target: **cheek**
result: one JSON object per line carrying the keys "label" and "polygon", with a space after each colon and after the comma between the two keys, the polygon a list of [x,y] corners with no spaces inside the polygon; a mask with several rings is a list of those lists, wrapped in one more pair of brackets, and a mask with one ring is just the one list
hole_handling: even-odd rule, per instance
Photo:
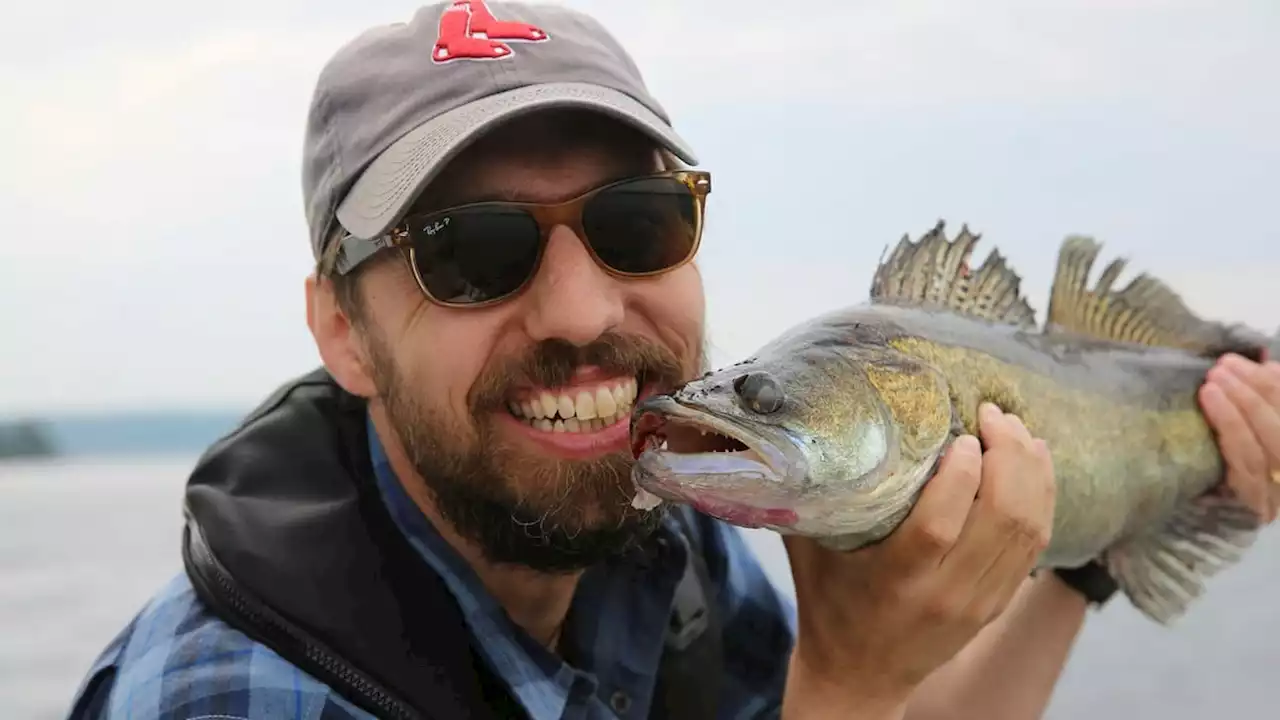
{"label": "cheek", "polygon": [[705,318],[705,299],[701,275],[696,266],[692,263],[637,288],[634,305],[661,336],[679,341],[689,351],[697,351],[701,343]]}
{"label": "cheek", "polygon": [[468,393],[490,357],[495,338],[506,319],[500,309],[469,311],[444,308],[432,304],[424,299],[411,275],[402,265],[388,262],[371,269],[367,296],[369,305],[381,329],[381,354],[394,364],[401,386],[400,391],[412,393],[416,402],[437,411],[456,415],[466,412]]}
{"label": "cheek", "polygon": [[415,378],[416,386],[430,404],[455,414],[467,413],[469,394],[491,358],[498,330],[483,311],[466,313],[466,317],[457,317],[464,312],[432,307],[426,311],[421,319],[406,335],[403,349],[398,359],[402,368]]}

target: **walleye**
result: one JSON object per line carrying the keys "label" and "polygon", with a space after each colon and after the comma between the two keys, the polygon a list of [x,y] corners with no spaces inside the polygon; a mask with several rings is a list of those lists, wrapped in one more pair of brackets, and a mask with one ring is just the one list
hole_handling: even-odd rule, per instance
{"label": "walleye", "polygon": [[[1088,237],[1070,236],[1061,245],[1044,329],[1019,288],[1022,281],[995,249],[975,271],[968,262],[978,238],[965,227],[950,241],[941,222],[917,242],[905,236],[874,274],[869,303],[827,314],[792,328],[747,359],[638,404],[631,419],[637,508],[668,501],[686,503],[729,523],[815,537],[826,546],[847,551],[884,539],[905,518],[949,443],[962,432],[977,435],[977,407],[986,400],[1020,417],[1033,435],[1044,438],[1053,458],[1058,492],[1051,543],[1038,560],[1038,567],[1075,567],[1099,557],[1137,609],[1159,623],[1173,622],[1202,594],[1204,580],[1238,561],[1255,539],[1260,521],[1242,503],[1211,491],[1223,479],[1224,464],[1195,396],[1215,358],[1231,351],[1258,360],[1268,342],[1240,327],[1198,319],[1164,283],[1143,273],[1121,289],[1112,289],[1126,262],[1111,261],[1092,288],[1088,281],[1101,246]],[[1280,335],[1269,350],[1280,357]]]}

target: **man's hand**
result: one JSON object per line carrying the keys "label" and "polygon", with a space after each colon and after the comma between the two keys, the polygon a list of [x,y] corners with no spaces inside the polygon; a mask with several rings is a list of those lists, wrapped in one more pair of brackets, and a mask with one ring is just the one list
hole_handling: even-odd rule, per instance
{"label": "man's hand", "polygon": [[1051,533],[1055,496],[1052,461],[1043,442],[1032,438],[1019,419],[988,405],[980,413],[980,432],[987,449],[984,455],[973,436],[957,438],[902,526],[878,545],[850,553],[833,552],[801,537],[784,536],[795,581],[799,614],[799,634],[790,665],[783,714],[786,718],[833,717],[900,718],[911,692],[932,672],[962,649],[982,628],[1001,613],[1032,570]]}
{"label": "man's hand", "polygon": [[1280,363],[1273,359],[1265,364],[1254,363],[1235,355],[1226,355],[1212,368],[1200,392],[1201,405],[1207,421],[1215,431],[1227,470],[1226,485],[1229,490],[1255,511],[1265,523],[1274,522],[1280,509]]}

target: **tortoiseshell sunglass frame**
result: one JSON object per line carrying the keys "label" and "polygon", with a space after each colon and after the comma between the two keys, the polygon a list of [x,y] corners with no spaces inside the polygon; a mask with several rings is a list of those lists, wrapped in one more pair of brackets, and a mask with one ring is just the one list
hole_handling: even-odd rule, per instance
{"label": "tortoiseshell sunglass frame", "polygon": [[[574,232],[598,266],[613,276],[627,278],[640,278],[657,276],[677,270],[692,260],[699,250],[703,232],[707,196],[711,190],[711,174],[706,170],[676,169],[613,181],[593,188],[573,198],[557,203],[541,203],[506,201],[479,201],[408,216],[387,232],[371,241],[345,234],[332,244],[322,265],[330,274],[347,275],[374,254],[386,249],[399,250],[421,292],[433,303],[452,308],[481,308],[511,299],[526,289],[539,270],[551,231],[555,226],[566,226]],[[418,267],[411,227],[428,225],[433,219],[463,210],[483,207],[492,207],[508,210],[517,209],[528,213],[536,223],[540,233],[538,255],[525,280],[515,289],[507,293],[477,302],[453,302],[439,299],[427,288]],[[622,186],[657,179],[674,179],[688,189],[693,200],[694,217],[693,238],[686,256],[676,263],[653,271],[638,273],[620,271],[604,262],[593,247],[582,224],[584,210],[588,202],[602,193]]]}

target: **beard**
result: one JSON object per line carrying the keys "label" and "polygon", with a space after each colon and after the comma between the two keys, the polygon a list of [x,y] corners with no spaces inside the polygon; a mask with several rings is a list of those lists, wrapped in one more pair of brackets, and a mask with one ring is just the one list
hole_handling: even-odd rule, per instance
{"label": "beard", "polygon": [[520,384],[551,388],[568,383],[577,367],[591,364],[612,375],[635,377],[640,388],[649,383],[664,391],[694,376],[703,358],[682,359],[661,345],[637,336],[608,333],[586,347],[555,339],[541,342],[522,355],[496,361],[486,367],[468,394],[468,418],[463,422],[421,398],[420,384],[395,364],[386,346],[374,338],[369,349],[375,383],[391,426],[435,504],[437,511],[461,537],[475,545],[489,563],[518,565],[549,573],[566,573],[581,570],[637,549],[664,520],[665,507],[645,511],[630,506],[635,490],[630,473],[634,461],[628,452],[617,452],[586,460],[570,460],[537,453],[506,441],[499,430],[497,413],[507,413],[509,392]]}

